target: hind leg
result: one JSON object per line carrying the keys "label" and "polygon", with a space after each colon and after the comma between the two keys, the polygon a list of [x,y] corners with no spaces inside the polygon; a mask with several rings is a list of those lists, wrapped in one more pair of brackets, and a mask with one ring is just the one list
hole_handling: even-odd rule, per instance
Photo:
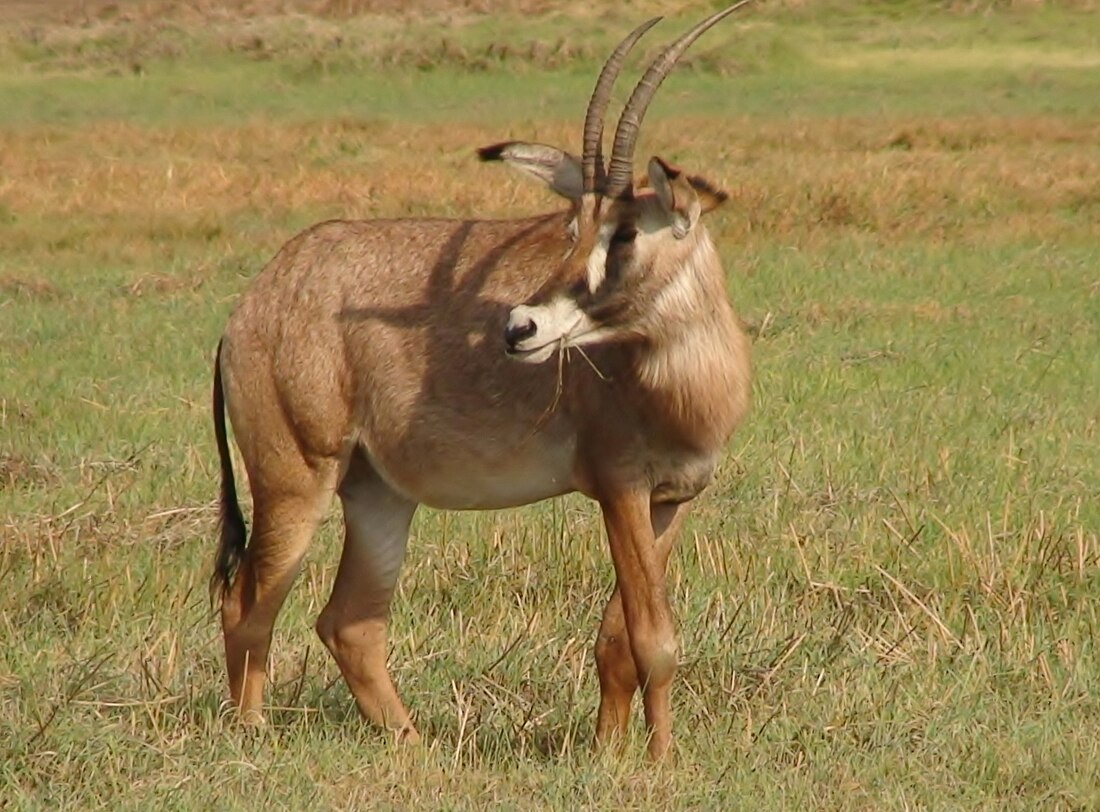
{"label": "hind leg", "polygon": [[395,731],[399,738],[415,742],[418,735],[394,687],[387,669],[388,624],[390,604],[404,556],[409,527],[416,505],[397,494],[380,478],[363,455],[357,451],[339,490],[344,510],[346,537],[332,594],[316,625],[317,633],[336,660],[363,716],[383,728]]}
{"label": "hind leg", "polygon": [[268,655],[275,619],[298,572],[302,558],[331,498],[331,485],[326,486],[322,477],[304,468],[297,490],[292,492],[285,489],[269,492],[253,483],[254,512],[252,534],[233,583],[222,598],[221,612],[231,697],[245,723],[263,722],[262,705]]}

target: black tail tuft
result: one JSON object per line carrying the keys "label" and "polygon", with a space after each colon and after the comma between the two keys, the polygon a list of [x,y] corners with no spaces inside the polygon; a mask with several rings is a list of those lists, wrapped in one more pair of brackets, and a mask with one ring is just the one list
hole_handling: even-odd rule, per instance
{"label": "black tail tuft", "polygon": [[221,480],[219,504],[219,540],[213,573],[210,580],[210,592],[212,603],[215,607],[219,605],[223,594],[229,587],[245,551],[247,535],[244,519],[239,507],[232,464],[227,437],[221,367],[221,342],[219,342],[215,360],[212,398],[215,434],[220,462]]}

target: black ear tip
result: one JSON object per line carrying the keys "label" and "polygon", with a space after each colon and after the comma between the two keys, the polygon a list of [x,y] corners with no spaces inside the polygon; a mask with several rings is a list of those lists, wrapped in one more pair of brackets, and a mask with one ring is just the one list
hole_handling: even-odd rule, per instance
{"label": "black ear tip", "polygon": [[680,169],[659,156],[654,156],[653,159],[661,168],[669,180],[675,180],[683,173]]}
{"label": "black ear tip", "polygon": [[484,162],[503,160],[503,152],[514,142],[502,142],[479,148],[477,152],[479,159]]}
{"label": "black ear tip", "polygon": [[716,186],[708,180],[700,176],[694,175],[688,177],[689,183],[694,187],[697,192],[708,195],[714,199],[715,205],[719,205],[727,201],[730,196],[728,192]]}

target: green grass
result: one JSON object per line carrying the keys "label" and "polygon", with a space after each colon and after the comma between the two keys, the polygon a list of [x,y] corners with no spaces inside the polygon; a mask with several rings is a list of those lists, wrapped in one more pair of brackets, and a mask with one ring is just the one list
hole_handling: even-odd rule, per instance
{"label": "green grass", "polygon": [[[513,126],[540,119],[574,118],[591,88],[591,73],[477,73],[372,71],[366,74],[344,70],[327,74],[280,70],[268,64],[225,60],[216,65],[164,64],[141,76],[31,75],[0,78],[0,90],[5,100],[5,119],[13,126],[31,126],[44,120],[67,126],[120,119],[145,123],[224,123],[250,117],[305,121],[332,116],[354,116],[396,121],[446,122],[455,118]],[[982,64],[973,69],[954,63],[933,71],[904,66],[886,64],[801,67],[781,74],[767,72],[737,76],[687,74],[670,79],[668,92],[654,103],[654,113],[698,115],[745,115],[772,119],[790,116],[875,115],[904,112],[915,115],[1016,114],[1084,115],[1096,112],[1100,95],[1100,63],[1082,69],[1058,65],[1001,69]]]}
{"label": "green grass", "polygon": [[[640,729],[622,757],[594,756],[588,749],[598,691],[590,646],[612,579],[596,508],[577,497],[499,514],[420,512],[393,617],[392,669],[426,743],[400,750],[361,722],[311,623],[325,602],[338,556],[338,521],[325,526],[280,619],[268,695],[272,724],[256,734],[239,730],[222,711],[225,696],[219,625],[210,617],[205,588],[212,556],[216,466],[209,416],[210,354],[235,298],[283,240],[311,221],[339,214],[527,212],[550,203],[509,176],[473,164],[477,145],[503,136],[560,139],[577,130],[594,58],[627,23],[625,12],[583,40],[575,65],[535,55],[513,65],[418,64],[405,39],[373,39],[362,20],[349,27],[355,56],[314,65],[315,33],[271,39],[285,20],[249,22],[279,46],[264,61],[225,48],[226,32],[173,22],[153,38],[138,20],[95,34],[50,29],[36,47],[9,41],[0,60],[0,807],[1089,809],[1100,805],[1100,68],[1087,15],[1071,11],[923,12],[923,5],[771,9],[717,37],[693,68],[669,80],[645,133],[650,145],[722,179],[734,193],[713,220],[733,298],[754,336],[755,409],[730,446],[714,484],[696,503],[670,571],[685,657],[675,692],[676,761],[657,770],[643,764]],[[456,38],[469,54],[508,37],[513,22],[477,19]],[[580,23],[567,13],[514,24],[521,40],[554,39]],[[175,36],[171,55],[141,52],[141,73],[119,72],[138,48]],[[744,64],[726,63],[720,43],[741,43]]]}
{"label": "green grass", "polygon": [[[371,18],[341,22],[282,17],[211,22],[206,29],[160,17],[51,32],[32,27],[0,39],[0,91],[8,124],[122,119],[149,123],[234,121],[245,115],[307,120],[336,115],[437,122],[455,119],[516,123],[531,119],[574,117],[610,40],[642,12],[611,12],[593,26],[561,13],[532,18],[475,16],[456,29],[435,19],[402,23]],[[679,114],[828,115],[1020,113],[1070,115],[1096,113],[1100,96],[1100,40],[1088,14],[1057,9],[980,17],[910,6],[892,16],[859,3],[797,10],[765,9],[708,34],[656,104]],[[680,13],[661,24],[664,37],[684,26],[689,18]],[[651,57],[662,41],[656,34],[638,49]]]}

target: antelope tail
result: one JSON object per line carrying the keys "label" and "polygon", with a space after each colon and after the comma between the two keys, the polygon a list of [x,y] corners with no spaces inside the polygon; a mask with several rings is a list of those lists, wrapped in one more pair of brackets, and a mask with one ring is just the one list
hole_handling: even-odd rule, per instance
{"label": "antelope tail", "polygon": [[221,479],[219,501],[219,539],[214,568],[209,585],[212,603],[216,606],[220,604],[221,598],[230,585],[244,554],[246,545],[246,526],[239,506],[227,435],[224,396],[221,369],[221,356],[222,344],[219,340],[215,359],[213,383],[212,402],[215,434],[220,463]]}

